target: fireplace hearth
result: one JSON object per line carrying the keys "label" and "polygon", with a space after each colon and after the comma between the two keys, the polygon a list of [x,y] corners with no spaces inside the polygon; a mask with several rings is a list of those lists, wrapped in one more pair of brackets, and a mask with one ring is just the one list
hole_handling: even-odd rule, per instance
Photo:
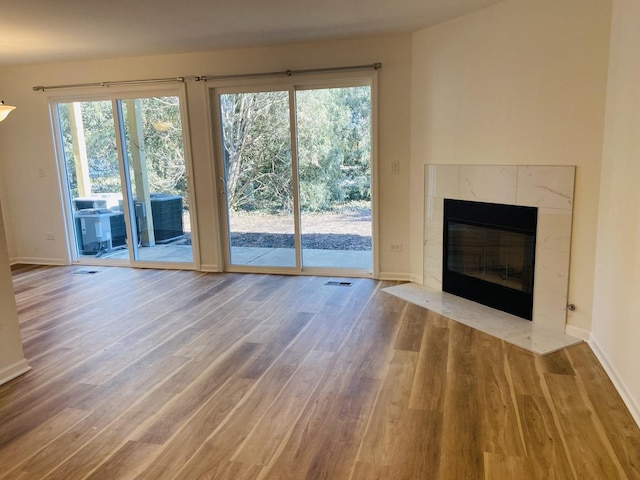
{"label": "fireplace hearth", "polygon": [[443,277],[442,287],[445,291],[515,315],[532,321],[537,212],[537,207],[532,207],[448,199],[444,199],[443,250]]}

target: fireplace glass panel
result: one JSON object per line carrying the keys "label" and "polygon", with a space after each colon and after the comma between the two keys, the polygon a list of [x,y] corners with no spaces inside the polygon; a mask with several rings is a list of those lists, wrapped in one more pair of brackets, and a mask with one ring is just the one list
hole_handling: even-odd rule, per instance
{"label": "fireplace glass panel", "polygon": [[457,273],[526,293],[532,293],[534,246],[534,236],[530,234],[451,221],[448,224],[448,238],[447,259],[448,269]]}

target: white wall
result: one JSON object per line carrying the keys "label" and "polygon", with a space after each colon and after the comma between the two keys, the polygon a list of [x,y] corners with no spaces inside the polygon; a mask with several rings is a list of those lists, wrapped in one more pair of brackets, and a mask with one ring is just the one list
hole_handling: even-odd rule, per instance
{"label": "white wall", "polygon": [[4,228],[2,220],[2,211],[0,207],[0,385],[31,369],[24,357],[13,288]]}
{"label": "white wall", "polygon": [[[407,34],[348,40],[258,48],[136,58],[129,58],[9,68],[0,70],[0,89],[4,99],[18,107],[0,133],[0,158],[5,178],[7,229],[9,233],[12,259],[19,261],[39,261],[49,263],[64,263],[66,256],[63,219],[59,197],[46,94],[32,91],[32,86],[193,75],[215,75],[373,63],[382,61],[383,67],[379,74],[379,139],[380,271],[383,278],[407,278],[409,270],[409,149],[411,37]],[[202,263],[207,268],[219,267],[215,197],[211,171],[212,158],[207,125],[206,85],[192,81],[187,83],[187,90]],[[402,253],[390,253],[390,243],[403,243],[406,247]],[[400,161],[400,175],[391,175],[391,161]],[[56,241],[46,241],[45,232],[55,232]],[[45,178],[38,177],[39,168],[45,168]]]}
{"label": "white wall", "polygon": [[[422,182],[424,164],[577,165],[572,250],[569,286],[569,302],[577,304],[577,311],[569,314],[568,323],[576,330],[587,334],[591,327],[595,242],[606,86],[611,4],[606,0],[508,0],[491,7],[417,32],[413,37],[411,184],[411,205],[420,205],[424,194]],[[414,280],[422,278],[422,220],[422,208],[413,208],[411,219],[411,261]]]}
{"label": "white wall", "polygon": [[640,425],[640,375],[638,371],[640,359],[640,254],[640,57],[637,52],[640,41],[640,2],[620,0],[614,0],[613,9],[605,131],[600,194],[600,212],[598,224],[593,313],[592,344]]}

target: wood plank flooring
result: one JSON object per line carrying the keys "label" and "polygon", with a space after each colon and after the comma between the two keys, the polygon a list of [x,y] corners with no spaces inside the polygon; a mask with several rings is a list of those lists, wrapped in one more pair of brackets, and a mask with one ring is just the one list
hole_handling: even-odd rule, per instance
{"label": "wood plank flooring", "polygon": [[351,287],[327,286],[327,278],[76,267],[14,268],[14,280],[25,353],[34,370],[0,388],[0,479],[186,479],[439,480],[640,479],[640,431],[586,343],[540,357],[380,291],[392,283],[353,278]]}

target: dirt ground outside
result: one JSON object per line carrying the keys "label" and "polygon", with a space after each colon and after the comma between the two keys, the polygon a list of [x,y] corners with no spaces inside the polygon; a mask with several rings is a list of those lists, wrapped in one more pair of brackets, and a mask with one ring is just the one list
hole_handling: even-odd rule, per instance
{"label": "dirt ground outside", "polygon": [[[302,236],[302,247],[306,249],[351,250],[371,250],[371,211],[367,209],[359,209],[354,211],[313,213],[303,214],[301,218]],[[293,225],[293,215],[272,215],[261,213],[252,213],[242,212],[233,214],[230,218],[231,240],[232,246],[284,248],[293,248],[294,244]]]}

